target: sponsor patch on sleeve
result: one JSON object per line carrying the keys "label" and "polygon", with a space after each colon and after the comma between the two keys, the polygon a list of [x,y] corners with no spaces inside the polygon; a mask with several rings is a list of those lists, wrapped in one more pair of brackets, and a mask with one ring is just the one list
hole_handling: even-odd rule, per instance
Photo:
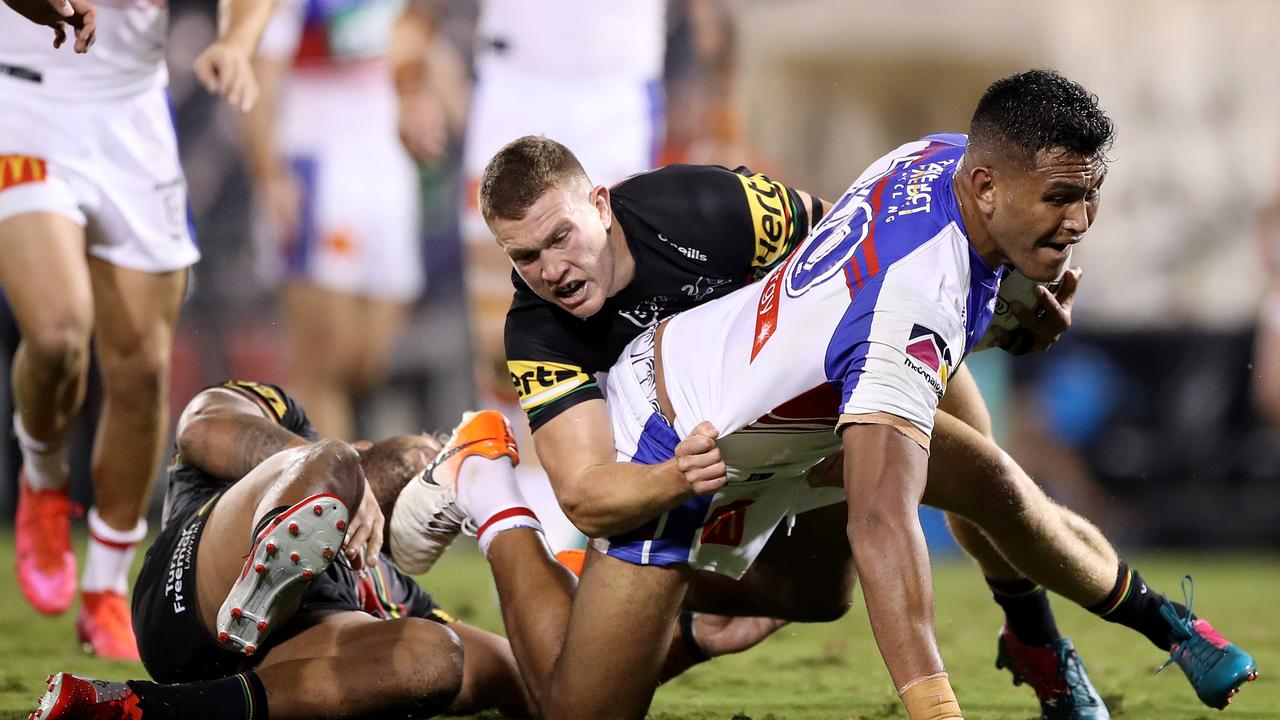
{"label": "sponsor patch on sleeve", "polygon": [[742,184],[751,213],[755,241],[752,268],[770,268],[787,254],[795,229],[795,221],[786,187],[762,174],[758,173],[750,176],[736,175]]}
{"label": "sponsor patch on sleeve", "polygon": [[19,155],[0,155],[0,191],[19,185],[45,181],[47,176],[47,168],[46,161],[35,157]]}
{"label": "sponsor patch on sleeve", "polygon": [[528,413],[534,412],[542,406],[594,381],[593,377],[578,366],[551,362],[525,361],[507,361],[510,376],[519,397],[521,409]]}

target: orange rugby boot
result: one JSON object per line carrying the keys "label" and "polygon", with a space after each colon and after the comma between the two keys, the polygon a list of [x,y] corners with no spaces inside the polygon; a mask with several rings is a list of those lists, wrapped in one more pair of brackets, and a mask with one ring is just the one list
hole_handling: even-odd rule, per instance
{"label": "orange rugby boot", "polygon": [[33,489],[26,481],[25,473],[20,471],[15,529],[16,533],[16,569],[20,588],[23,595],[36,610],[47,615],[58,615],[69,609],[74,598],[76,588],[77,562],[71,546],[70,521],[79,508],[70,499],[66,489]]}

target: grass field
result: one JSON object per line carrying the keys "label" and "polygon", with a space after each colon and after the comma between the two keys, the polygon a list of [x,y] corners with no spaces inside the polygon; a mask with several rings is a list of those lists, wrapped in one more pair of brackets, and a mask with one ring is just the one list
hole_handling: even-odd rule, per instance
{"label": "grass field", "polygon": [[[1272,614],[1280,591],[1280,558],[1269,556],[1189,555],[1146,555],[1135,562],[1153,586],[1175,595],[1182,572],[1193,572],[1197,582],[1196,610],[1213,621],[1227,636],[1250,651],[1259,663],[1262,677],[1243,692],[1224,715],[1200,706],[1177,667],[1152,677],[1152,671],[1164,657],[1136,633],[1101,621],[1057,598],[1054,603],[1062,630],[1074,638],[1090,673],[1117,718],[1164,720],[1218,718],[1242,720],[1280,717],[1280,624]],[[877,653],[860,600],[846,618],[834,624],[787,627],[753,651],[700,666],[658,690],[652,709],[653,719],[739,720],[845,718],[905,718]],[[964,561],[939,562],[935,567],[939,640],[966,717],[1017,720],[1038,716],[1031,690],[1012,687],[1007,673],[993,669],[995,634],[1001,619],[978,574]],[[142,676],[139,664],[100,661],[83,655],[74,641],[73,615],[47,620],[28,608],[13,582],[11,530],[0,527],[0,677],[0,719],[27,717],[47,672],[66,670],[112,679]],[[487,569],[472,546],[455,548],[432,573],[428,586],[450,612],[480,626],[501,629]]]}

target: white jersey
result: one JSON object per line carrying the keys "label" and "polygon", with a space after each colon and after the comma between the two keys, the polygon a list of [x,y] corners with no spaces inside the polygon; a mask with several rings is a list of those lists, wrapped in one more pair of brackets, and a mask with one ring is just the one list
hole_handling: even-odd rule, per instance
{"label": "white jersey", "polygon": [[872,422],[896,425],[927,448],[935,411],[951,373],[982,336],[992,317],[1000,276],[977,255],[966,237],[951,181],[966,144],[963,135],[936,135],[903,146],[874,163],[850,188],[789,258],[761,281],[670,318],[658,348],[666,391],[674,413],[674,427],[658,412],[653,329],[632,340],[608,374],[607,395],[618,460],[649,464],[673,458],[676,443],[702,421],[710,421],[720,432],[718,443],[730,482],[712,496],[698,496],[635,531],[594,542],[598,550],[632,563],[662,565],[682,563],[740,578],[783,518],[844,500],[843,488],[809,487],[806,471],[842,447],[835,429],[845,423]]}
{"label": "white jersey", "polygon": [[675,413],[675,430],[684,438],[699,421],[711,421],[721,432],[720,446],[727,465],[742,474],[809,467],[840,447],[832,429],[843,415],[849,420],[882,414],[911,423],[906,429],[926,446],[949,375],[980,338],[991,318],[1000,274],[986,265],[969,244],[950,183],[964,148],[964,136],[940,135],[904,145],[876,162],[849,189],[791,257],[763,281],[674,317],[665,329],[661,350],[667,392]]}
{"label": "white jersey", "polygon": [[32,23],[6,7],[0,10],[0,95],[15,92],[37,93],[47,98],[65,100],[100,100],[135,96],[167,85],[168,77],[165,61],[166,36],[168,31],[168,10],[164,0],[107,0],[96,2],[97,14],[96,41],[88,54],[78,55],[65,45],[59,49],[52,48],[53,33],[50,28]]}
{"label": "white jersey", "polygon": [[665,44],[665,0],[482,0],[475,45],[477,73],[482,80],[491,73],[503,72],[542,78],[559,77],[567,81],[582,81],[600,77],[623,83],[644,83],[661,77]]}

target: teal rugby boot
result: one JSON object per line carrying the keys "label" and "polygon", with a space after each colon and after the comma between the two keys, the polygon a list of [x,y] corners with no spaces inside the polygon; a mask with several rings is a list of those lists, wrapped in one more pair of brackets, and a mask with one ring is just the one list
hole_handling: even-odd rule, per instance
{"label": "teal rugby boot", "polygon": [[1171,643],[1170,658],[1156,672],[1176,663],[1184,672],[1200,700],[1210,707],[1225,709],[1239,690],[1240,686],[1257,678],[1257,665],[1251,656],[1228,641],[1206,620],[1191,615],[1194,599],[1194,582],[1189,574],[1181,581],[1189,617],[1180,617],[1171,602],[1160,608],[1162,616],[1169,625]]}
{"label": "teal rugby boot", "polygon": [[1042,720],[1110,720],[1109,712],[1100,696],[1090,682],[1082,662],[1069,639],[1062,637],[1045,646],[1022,645],[1006,624],[998,636],[997,668],[1008,668],[1012,674],[1015,686],[1026,683],[1033,688],[1040,703]]}

